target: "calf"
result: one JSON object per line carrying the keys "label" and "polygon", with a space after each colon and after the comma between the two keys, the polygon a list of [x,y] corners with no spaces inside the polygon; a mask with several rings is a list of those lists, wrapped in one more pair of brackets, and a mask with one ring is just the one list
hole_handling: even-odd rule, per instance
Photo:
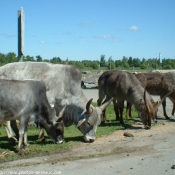
{"label": "calf", "polygon": [[46,97],[46,88],[43,82],[32,80],[18,81],[20,80],[10,80],[0,79],[0,123],[11,120],[20,120],[19,132],[19,136],[18,149],[20,152],[22,148],[23,138],[24,140],[24,144],[28,146],[27,133],[27,125],[30,121],[30,123],[34,123],[37,127],[44,128],[53,141],[56,143],[60,142],[63,138],[62,139],[63,133],[63,124],[58,122],[58,118],[54,109],[51,108]]}

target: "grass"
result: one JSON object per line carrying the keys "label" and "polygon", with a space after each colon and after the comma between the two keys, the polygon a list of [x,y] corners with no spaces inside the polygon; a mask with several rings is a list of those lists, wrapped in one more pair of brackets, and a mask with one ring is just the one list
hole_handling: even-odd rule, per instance
{"label": "grass", "polygon": [[[63,152],[71,148],[71,147],[81,143],[84,142],[83,136],[81,132],[73,125],[72,126],[65,128],[65,142],[62,144],[53,144],[53,143],[49,137],[45,134],[46,138],[47,139],[43,142],[39,141],[38,139],[39,129],[33,126],[29,126],[28,129],[28,138],[30,145],[31,146],[25,147],[24,151],[22,155],[15,153],[15,151],[17,147],[17,145],[9,143],[4,127],[0,127],[0,163],[14,160],[24,158],[26,158],[38,156],[49,155],[58,153]],[[125,129],[120,125],[119,121],[115,121],[115,116],[113,108],[113,107],[112,103],[107,109],[107,117],[108,123],[101,123],[97,130],[96,138],[97,136],[97,138],[108,135],[118,130]],[[133,120],[126,120],[124,117],[125,124],[129,126],[133,124]],[[132,114],[135,117],[137,117],[137,113],[133,107]],[[96,106],[95,102],[93,105]],[[124,114],[125,116],[125,111]]]}

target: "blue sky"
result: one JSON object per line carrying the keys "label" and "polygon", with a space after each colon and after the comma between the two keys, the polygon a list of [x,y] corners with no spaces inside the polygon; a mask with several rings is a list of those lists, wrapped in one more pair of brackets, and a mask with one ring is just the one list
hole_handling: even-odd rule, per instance
{"label": "blue sky", "polygon": [[25,44],[24,55],[36,56],[39,55],[44,59],[51,59],[56,56],[61,58],[63,60],[69,59],[70,60],[100,60],[100,55],[105,55],[106,61],[110,56],[114,60],[118,60],[123,58],[123,56],[142,59],[143,58],[158,58],[160,53],[162,53],[161,58],[168,58],[175,59],[175,0],[0,0],[0,53],[6,54],[10,52],[15,52],[17,55],[17,12],[22,6],[25,14]]}

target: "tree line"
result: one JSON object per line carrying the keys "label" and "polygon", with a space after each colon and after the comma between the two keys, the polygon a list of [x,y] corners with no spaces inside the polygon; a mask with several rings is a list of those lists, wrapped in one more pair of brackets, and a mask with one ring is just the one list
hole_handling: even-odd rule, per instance
{"label": "tree line", "polygon": [[[128,69],[140,68],[141,69],[167,69],[175,69],[175,59],[165,58],[162,59],[162,62],[160,62],[160,59],[154,58],[145,59],[145,58],[140,59],[138,58],[127,57],[123,56],[124,57],[119,60],[116,60],[112,59],[112,56],[107,59],[106,59],[105,55],[101,55],[99,59],[99,60],[94,61],[88,60],[77,61],[67,60],[63,60],[59,57],[54,57],[51,59],[44,59],[39,55],[35,56],[35,57],[27,55],[23,57],[23,61],[28,61],[45,62],[49,62],[55,64],[68,64],[77,66],[81,69],[88,68],[86,67],[96,70],[102,68],[102,67],[108,69],[116,69],[120,67],[122,67],[127,70]],[[14,52],[10,52],[7,54],[0,53],[0,64],[1,66],[12,62],[18,62],[18,58],[16,54]]]}

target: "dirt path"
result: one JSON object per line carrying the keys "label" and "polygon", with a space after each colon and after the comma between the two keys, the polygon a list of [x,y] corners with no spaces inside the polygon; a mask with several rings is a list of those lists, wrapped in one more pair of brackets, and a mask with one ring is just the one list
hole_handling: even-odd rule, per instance
{"label": "dirt path", "polygon": [[[1,168],[3,167],[0,172],[4,171],[5,172],[9,171],[9,172],[25,174],[25,173],[32,174],[40,173],[45,172],[45,174],[50,172],[50,173],[70,175],[79,174],[87,175],[92,174],[120,174],[124,175],[133,174],[138,175],[142,174],[145,175],[149,174],[156,175],[175,174],[175,169],[171,169],[171,165],[175,165],[175,141],[174,137],[175,133],[175,122],[165,122],[161,120],[157,126],[153,126],[151,130],[138,129],[140,130],[130,129],[121,131],[117,131],[110,135],[102,138],[97,139],[94,143],[83,143],[78,147],[74,147],[67,152],[56,155],[26,159],[14,161],[7,163],[1,164]],[[124,131],[133,134],[134,137],[127,137],[123,136]]]}

